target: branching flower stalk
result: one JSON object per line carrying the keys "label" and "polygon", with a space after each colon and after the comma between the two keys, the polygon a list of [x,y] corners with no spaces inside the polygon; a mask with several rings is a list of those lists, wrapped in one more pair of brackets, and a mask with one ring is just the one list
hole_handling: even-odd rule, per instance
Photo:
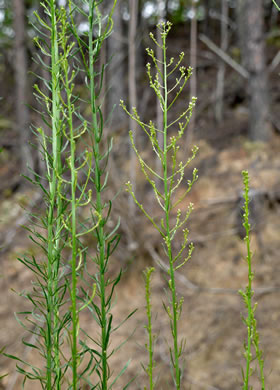
{"label": "branching flower stalk", "polygon": [[248,284],[245,291],[241,290],[239,292],[243,299],[247,310],[247,318],[242,318],[247,328],[247,343],[244,343],[244,348],[245,350],[244,355],[246,362],[246,369],[245,374],[242,369],[243,383],[243,390],[249,390],[253,388],[249,384],[249,379],[253,372],[251,365],[254,359],[252,352],[252,347],[254,347],[259,369],[259,377],[261,385],[261,389],[265,390],[264,363],[262,352],[259,345],[259,334],[257,330],[257,322],[255,318],[255,313],[257,306],[257,302],[254,306],[252,300],[254,292],[252,287],[252,283],[254,276],[252,269],[252,254],[250,246],[250,231],[251,227],[249,221],[249,176],[248,171],[242,171],[244,187],[244,204],[243,225],[245,229],[246,235],[244,239],[246,243],[247,251],[247,255],[246,259],[248,268]]}
{"label": "branching flower stalk", "polygon": [[[138,200],[129,181],[127,184],[127,188],[139,208],[151,222],[163,238],[165,252],[169,262],[168,272],[169,278],[168,286],[170,294],[170,300],[164,307],[169,318],[173,344],[170,348],[170,361],[174,383],[177,390],[181,388],[182,370],[181,358],[183,353],[184,341],[179,341],[178,324],[182,310],[183,298],[178,298],[175,277],[175,271],[182,267],[190,258],[193,250],[193,245],[188,243],[188,231],[185,227],[193,207],[191,203],[185,214],[177,207],[191,189],[197,178],[197,169],[193,170],[192,180],[185,180],[185,170],[194,158],[197,152],[197,147],[193,148],[191,157],[185,162],[176,160],[179,149],[179,141],[183,136],[190,119],[196,98],[192,99],[187,108],[174,121],[168,122],[168,114],[181,94],[192,72],[191,68],[186,69],[182,64],[184,53],[180,54],[178,61],[174,65],[174,57],[168,61],[166,39],[172,25],[168,22],[158,24],[157,27],[160,31],[162,42],[158,42],[151,32],[150,36],[155,45],[163,51],[163,62],[156,57],[153,49],[147,49],[147,53],[151,57],[155,70],[155,76],[152,75],[151,64],[147,63],[147,72],[151,87],[155,93],[161,107],[163,119],[163,129],[157,129],[153,121],[145,124],[140,118],[135,107],[130,113],[121,100],[121,104],[126,113],[139,125],[149,138],[154,152],[161,163],[163,175],[156,173],[143,159],[136,146],[131,131],[130,135],[132,146],[139,160],[141,168],[154,193],[156,201],[164,214],[159,223]],[[183,242],[180,249],[176,252],[173,247],[173,241],[177,232],[183,229]],[[169,78],[176,70],[179,74],[171,88],[168,84]],[[178,197],[176,191],[182,185],[186,185],[183,195]],[[158,141],[159,133],[163,134],[163,148]],[[177,134],[169,136],[169,132],[173,131],[177,124]],[[160,183],[164,183],[162,192]],[[176,215],[174,223],[174,210]],[[187,255],[184,254],[187,249]]]}

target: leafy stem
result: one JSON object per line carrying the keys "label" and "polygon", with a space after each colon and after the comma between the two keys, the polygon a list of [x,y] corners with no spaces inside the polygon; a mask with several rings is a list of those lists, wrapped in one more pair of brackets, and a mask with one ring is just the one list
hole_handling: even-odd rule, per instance
{"label": "leafy stem", "polygon": [[259,335],[257,329],[257,322],[255,318],[255,312],[258,304],[253,305],[252,300],[254,292],[252,287],[252,283],[254,276],[252,269],[252,254],[250,246],[250,233],[251,227],[249,221],[249,200],[250,202],[249,193],[249,175],[247,170],[242,172],[243,177],[244,189],[243,225],[246,233],[245,238],[247,253],[246,260],[248,268],[248,282],[245,291],[241,290],[239,292],[243,299],[247,310],[247,318],[242,318],[247,328],[247,344],[244,344],[244,355],[246,362],[246,370],[243,374],[243,390],[250,390],[249,379],[252,374],[251,364],[254,359],[252,353],[252,347],[254,347],[259,368],[262,390],[265,390],[264,365],[262,354],[259,344]]}

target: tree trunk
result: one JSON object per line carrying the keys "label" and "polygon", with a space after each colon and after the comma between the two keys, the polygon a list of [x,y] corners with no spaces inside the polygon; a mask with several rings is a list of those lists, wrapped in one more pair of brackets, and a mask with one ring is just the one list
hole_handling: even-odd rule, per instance
{"label": "tree trunk", "polygon": [[113,122],[116,124],[122,124],[126,119],[124,112],[119,106],[119,99],[125,99],[125,68],[124,70],[125,58],[123,44],[123,36],[122,32],[123,28],[122,23],[122,15],[121,10],[122,2],[123,1],[119,0],[116,5],[114,13],[113,18],[114,23],[113,32],[110,36],[107,43],[108,47],[108,58],[109,62],[108,73],[108,86],[109,90],[108,93],[107,116],[111,114],[113,109]]}
{"label": "tree trunk", "polygon": [[[192,9],[192,14],[190,30],[190,65],[193,70],[192,75],[190,81],[190,101],[193,97],[197,97],[197,11],[196,4],[195,0],[192,0],[191,11]],[[185,150],[188,151],[190,150],[192,146],[193,136],[195,128],[196,120],[196,112],[194,107],[191,119],[187,127],[186,140]]]}
{"label": "tree trunk", "polygon": [[18,133],[19,145],[21,164],[21,172],[25,175],[30,175],[28,168],[34,169],[34,164],[28,141],[30,136],[29,127],[29,112],[26,105],[27,89],[27,61],[26,48],[25,15],[24,0],[13,0],[14,24],[15,37],[14,42],[15,86],[15,98],[16,120],[16,129]]}
{"label": "tree trunk", "polygon": [[[215,116],[218,123],[222,122],[223,116],[223,110],[224,90],[224,86],[225,72],[226,66],[224,61],[220,60],[219,65],[217,77],[216,98]],[[229,9],[228,4],[228,0],[222,0],[221,9],[222,18],[221,19],[221,51],[226,52],[228,48],[228,13]]]}
{"label": "tree trunk", "polygon": [[263,26],[263,22],[264,16],[262,0],[239,0],[239,26],[243,25],[241,32],[241,44],[243,64],[247,69],[249,73],[248,89],[249,95],[249,135],[251,140],[256,141],[264,141],[268,140],[269,136],[268,113],[269,109],[268,98],[268,85],[265,58],[265,50]]}
{"label": "tree trunk", "polygon": [[[138,2],[138,0],[129,0],[129,11],[130,15],[129,26],[129,67],[128,71],[129,97],[129,101],[130,111],[132,111],[132,108],[137,106],[136,78],[136,44],[135,44],[137,28]],[[136,191],[136,159],[134,151],[131,146],[130,151],[130,180],[134,188],[134,191]],[[129,127],[133,134],[136,143],[136,122],[130,118],[129,123]],[[129,206],[131,215],[135,215],[135,204],[132,198],[130,196]]]}

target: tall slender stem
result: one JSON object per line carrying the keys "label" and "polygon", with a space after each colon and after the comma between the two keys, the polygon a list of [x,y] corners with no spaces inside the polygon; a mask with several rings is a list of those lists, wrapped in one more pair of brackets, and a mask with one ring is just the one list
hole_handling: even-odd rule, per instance
{"label": "tall slender stem", "polygon": [[248,313],[247,314],[246,324],[247,326],[247,345],[245,350],[246,366],[246,371],[244,381],[243,390],[249,390],[249,378],[251,374],[251,368],[252,356],[251,347],[254,340],[253,334],[254,332],[254,314],[252,304],[252,297],[253,293],[252,286],[253,275],[252,268],[252,254],[250,246],[250,239],[249,234],[250,234],[249,211],[249,177],[247,171],[243,171],[243,180],[245,189],[244,196],[245,201],[244,204],[244,221],[243,225],[245,229],[246,234],[245,238],[247,253],[248,278],[248,284],[246,290],[243,294],[246,304]]}
{"label": "tall slender stem", "polygon": [[169,222],[170,206],[170,191],[168,183],[168,172],[167,149],[167,138],[168,116],[168,101],[167,66],[166,43],[166,35],[162,33],[163,45],[163,64],[164,72],[163,76],[164,88],[164,98],[163,121],[164,143],[164,160],[163,164],[164,178],[164,191],[165,213],[166,235],[166,241],[167,251],[169,259],[169,263],[170,279],[171,283],[170,288],[172,296],[172,328],[174,361],[176,389],[180,389],[180,372],[178,350],[177,323],[177,299],[174,269],[172,249],[171,236],[170,226]]}
{"label": "tall slender stem", "polygon": [[[77,170],[75,166],[76,154],[76,144],[74,136],[73,115],[74,108],[72,102],[72,95],[73,85],[71,85],[72,81],[72,76],[69,80],[69,63],[68,58],[70,53],[68,51],[68,38],[63,34],[63,39],[62,43],[63,53],[65,57],[62,63],[64,80],[64,86],[66,94],[67,120],[70,144],[70,158],[71,184],[71,248],[72,256],[71,260],[72,276],[71,297],[72,329],[71,351],[72,355],[72,389],[76,390],[78,385],[78,376],[77,372],[78,364],[78,350],[77,346],[78,338],[78,325],[79,319],[77,309],[77,255],[78,251],[77,244],[77,201],[76,197],[77,181]],[[63,27],[66,34],[66,20],[63,20]]]}
{"label": "tall slender stem", "polygon": [[[151,292],[151,275],[154,271],[154,267],[150,267],[144,272],[145,278],[146,284],[145,282],[146,296],[146,311],[148,322],[147,326],[144,327],[147,329],[148,335],[148,343],[146,346],[147,350],[149,354],[149,362],[146,371],[148,375],[149,379],[149,390],[153,390],[154,388],[153,372],[154,370],[154,337],[152,331],[152,315]],[[146,385],[143,390],[147,390]]]}
{"label": "tall slender stem", "polygon": [[[242,373],[243,381],[243,390],[248,390],[252,388],[249,384],[249,379],[252,373],[251,363],[255,360],[257,361],[259,368],[259,378],[262,390],[265,390],[264,362],[263,357],[263,353],[260,347],[259,338],[259,334],[257,330],[257,323],[255,316],[256,305],[253,305],[252,297],[254,293],[252,283],[254,276],[252,268],[252,254],[250,246],[250,231],[251,227],[249,221],[249,176],[248,171],[242,171],[244,187],[244,205],[243,224],[246,234],[244,239],[246,243],[247,255],[246,259],[248,270],[248,282],[245,291],[241,290],[239,292],[243,298],[247,311],[247,318],[243,318],[247,328],[247,344],[244,342],[244,354],[246,361],[246,373]],[[252,354],[252,348],[255,348],[255,358]]]}
{"label": "tall slender stem", "polygon": [[48,291],[47,336],[47,389],[52,389],[53,355],[54,351],[54,370],[56,374],[56,389],[60,389],[60,379],[61,374],[59,344],[58,335],[56,331],[59,320],[59,316],[57,304],[57,281],[59,266],[59,249],[60,241],[56,233],[60,231],[61,223],[61,210],[62,208],[61,199],[58,195],[57,180],[57,176],[61,171],[59,122],[60,118],[59,87],[59,63],[58,42],[57,29],[56,8],[55,1],[51,0],[50,4],[51,8],[51,72],[52,94],[52,157],[53,161],[52,172],[52,176],[50,179],[50,201],[48,213]]}
{"label": "tall slender stem", "polygon": [[[191,5],[192,17],[191,21],[190,42],[190,65],[193,70],[192,77],[190,80],[190,99],[197,95],[197,37],[197,9],[195,0],[191,0]],[[185,151],[189,151],[191,148],[191,146],[195,128],[196,115],[194,110],[192,114],[192,117],[189,124],[186,139]]]}
{"label": "tall slender stem", "polygon": [[[93,32],[94,10],[97,6],[94,0],[90,0],[89,28],[89,66],[90,88],[90,95],[92,116],[93,138],[93,151],[95,163],[95,176],[96,198],[96,211],[100,216],[103,210],[103,206],[101,196],[101,171],[100,162],[101,158],[99,145],[100,141],[100,134],[98,122],[95,88],[95,76],[94,61],[95,55],[94,51]],[[99,248],[99,255],[98,253],[99,261],[98,263],[99,267],[99,276],[100,278],[98,287],[99,289],[101,312],[101,368],[102,372],[101,385],[102,390],[106,390],[108,377],[107,368],[107,347],[108,343],[107,332],[106,292],[105,273],[106,269],[105,262],[105,241],[104,228],[102,223],[100,223],[97,228],[97,233]],[[98,41],[94,44],[99,45]]]}

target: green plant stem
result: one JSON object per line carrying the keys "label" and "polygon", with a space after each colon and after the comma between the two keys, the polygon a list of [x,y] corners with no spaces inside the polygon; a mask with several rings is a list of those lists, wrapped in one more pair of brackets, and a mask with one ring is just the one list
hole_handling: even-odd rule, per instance
{"label": "green plant stem", "polygon": [[78,356],[77,352],[78,328],[79,319],[77,309],[77,270],[76,272],[77,264],[77,223],[76,219],[77,209],[76,191],[77,187],[77,171],[75,166],[76,152],[76,143],[74,138],[73,117],[72,92],[71,80],[69,82],[69,68],[67,48],[67,39],[64,39],[63,44],[63,49],[65,57],[63,62],[64,74],[64,83],[67,100],[67,121],[70,138],[70,160],[71,182],[71,244],[72,258],[71,262],[72,274],[71,297],[72,325],[72,338],[71,342],[72,364],[72,389],[77,390],[78,382],[78,376],[77,372],[78,364],[77,360]]}
{"label": "green plant stem", "polygon": [[[92,116],[93,138],[93,151],[95,163],[95,175],[96,197],[96,211],[98,215],[102,215],[103,207],[101,196],[101,178],[100,155],[99,142],[100,144],[100,137],[97,114],[97,110],[95,88],[95,76],[94,61],[95,55],[93,47],[93,33],[94,8],[97,7],[94,0],[90,0],[89,27],[89,63],[90,85],[90,93]],[[106,269],[105,260],[105,235],[102,220],[96,229],[98,238],[99,250],[99,270],[100,274],[99,287],[101,314],[101,357],[102,381],[101,385],[102,390],[106,390],[107,388],[108,375],[107,370],[107,348],[108,344],[107,329],[106,295],[106,290],[105,273]],[[99,45],[99,41],[95,44]]]}
{"label": "green plant stem", "polygon": [[251,371],[250,367],[252,360],[251,347],[253,332],[253,321],[252,294],[252,280],[253,276],[251,268],[251,254],[249,232],[250,234],[249,213],[249,193],[248,172],[243,171],[244,191],[244,221],[243,225],[245,229],[246,235],[244,239],[246,243],[247,255],[246,259],[248,268],[248,284],[246,290],[245,296],[246,300],[247,312],[248,312],[246,321],[247,329],[247,344],[245,352],[246,364],[246,370],[244,379],[243,390],[249,390],[249,379]]}
{"label": "green plant stem", "polygon": [[[146,294],[146,310],[148,322],[148,325],[144,327],[146,327],[148,334],[148,345],[146,345],[149,355],[149,362],[146,371],[148,375],[149,379],[149,390],[153,390],[154,388],[153,374],[154,362],[153,356],[154,352],[154,339],[152,331],[152,316],[151,293],[151,275],[154,271],[154,267],[150,267],[144,272],[145,276],[146,284],[145,282]],[[144,389],[146,390],[146,386]]]}
{"label": "green plant stem", "polygon": [[[55,1],[51,0],[50,4],[51,10],[51,71],[52,93],[52,156],[53,160],[52,165],[52,176],[50,179],[50,203],[48,213],[48,298],[47,296],[48,303],[46,345],[47,351],[47,389],[52,389],[52,372],[56,372],[56,389],[60,389],[60,379],[61,375],[59,343],[58,335],[56,331],[59,323],[59,309],[56,304],[57,302],[57,281],[59,266],[59,238],[55,233],[61,230],[61,212],[62,208],[61,199],[58,195],[57,186],[57,173],[61,172],[60,146],[59,123],[60,118],[59,97],[59,82],[58,78],[59,72],[59,63],[58,44],[57,27],[56,10]],[[53,350],[54,352],[54,360],[53,357]]]}
{"label": "green plant stem", "polygon": [[246,291],[247,303],[247,307],[248,313],[246,322],[247,326],[247,346],[245,354],[246,354],[246,370],[244,384],[243,389],[248,390],[249,388],[250,367],[252,359],[251,351],[251,347],[253,328],[253,319],[252,296],[252,280],[253,276],[251,268],[251,254],[249,232],[250,234],[249,213],[249,193],[248,174],[243,172],[245,190],[244,199],[245,197],[244,210],[244,226],[246,233],[245,239],[246,243],[247,253],[248,278],[248,283]]}
{"label": "green plant stem", "polygon": [[252,299],[254,292],[253,293],[252,283],[254,276],[252,269],[252,254],[250,246],[250,231],[251,227],[249,221],[249,176],[248,171],[242,171],[244,187],[244,205],[243,224],[246,234],[244,239],[246,243],[247,254],[246,258],[248,270],[248,283],[245,291],[240,290],[240,293],[244,300],[247,310],[247,317],[244,321],[247,327],[247,345],[244,346],[245,350],[244,354],[246,361],[246,371],[244,376],[243,374],[243,390],[250,390],[249,379],[252,374],[251,364],[253,360],[252,353],[252,347],[254,347],[260,372],[260,379],[262,390],[265,390],[265,380],[263,368],[264,366],[264,362],[262,356],[262,352],[259,346],[259,335],[257,329],[257,322],[255,318],[255,312],[257,305],[253,305]]}
{"label": "green plant stem", "polygon": [[278,5],[275,0],[272,0],[274,4],[278,11],[280,11],[280,7]]}
{"label": "green plant stem", "polygon": [[[73,390],[77,390],[77,350],[78,328],[77,300],[77,274],[76,270],[77,264],[77,248],[76,225],[76,193],[77,173],[75,167],[75,141],[73,135],[72,113],[71,111],[70,131],[71,157],[71,206],[72,222],[71,226],[72,244],[72,259],[71,263],[72,271],[72,286],[71,290],[72,318],[72,372]],[[68,105],[70,105],[70,111],[71,109],[71,102],[68,95]]]}
{"label": "green plant stem", "polygon": [[167,145],[167,135],[168,121],[167,123],[168,103],[167,67],[166,46],[166,37],[163,33],[162,37],[163,43],[163,61],[164,73],[163,77],[164,85],[164,97],[163,120],[164,144],[164,157],[163,161],[164,183],[164,198],[165,214],[166,236],[166,243],[169,260],[169,265],[170,279],[171,283],[170,288],[172,296],[172,329],[174,361],[175,375],[175,379],[176,389],[179,390],[181,377],[180,372],[178,348],[177,316],[177,303],[176,284],[175,280],[173,256],[172,252],[171,235],[171,231],[169,222],[170,206],[170,189],[168,185],[168,176]]}
{"label": "green plant stem", "polygon": [[244,390],[248,390],[249,388],[250,365],[252,360],[251,353],[252,330],[253,313],[252,312],[252,283],[251,262],[251,256],[250,247],[249,238],[250,237],[246,236],[246,242],[248,257],[248,288],[247,293],[248,301],[247,334],[247,347],[246,356],[247,354],[246,361],[246,371],[244,385]]}

